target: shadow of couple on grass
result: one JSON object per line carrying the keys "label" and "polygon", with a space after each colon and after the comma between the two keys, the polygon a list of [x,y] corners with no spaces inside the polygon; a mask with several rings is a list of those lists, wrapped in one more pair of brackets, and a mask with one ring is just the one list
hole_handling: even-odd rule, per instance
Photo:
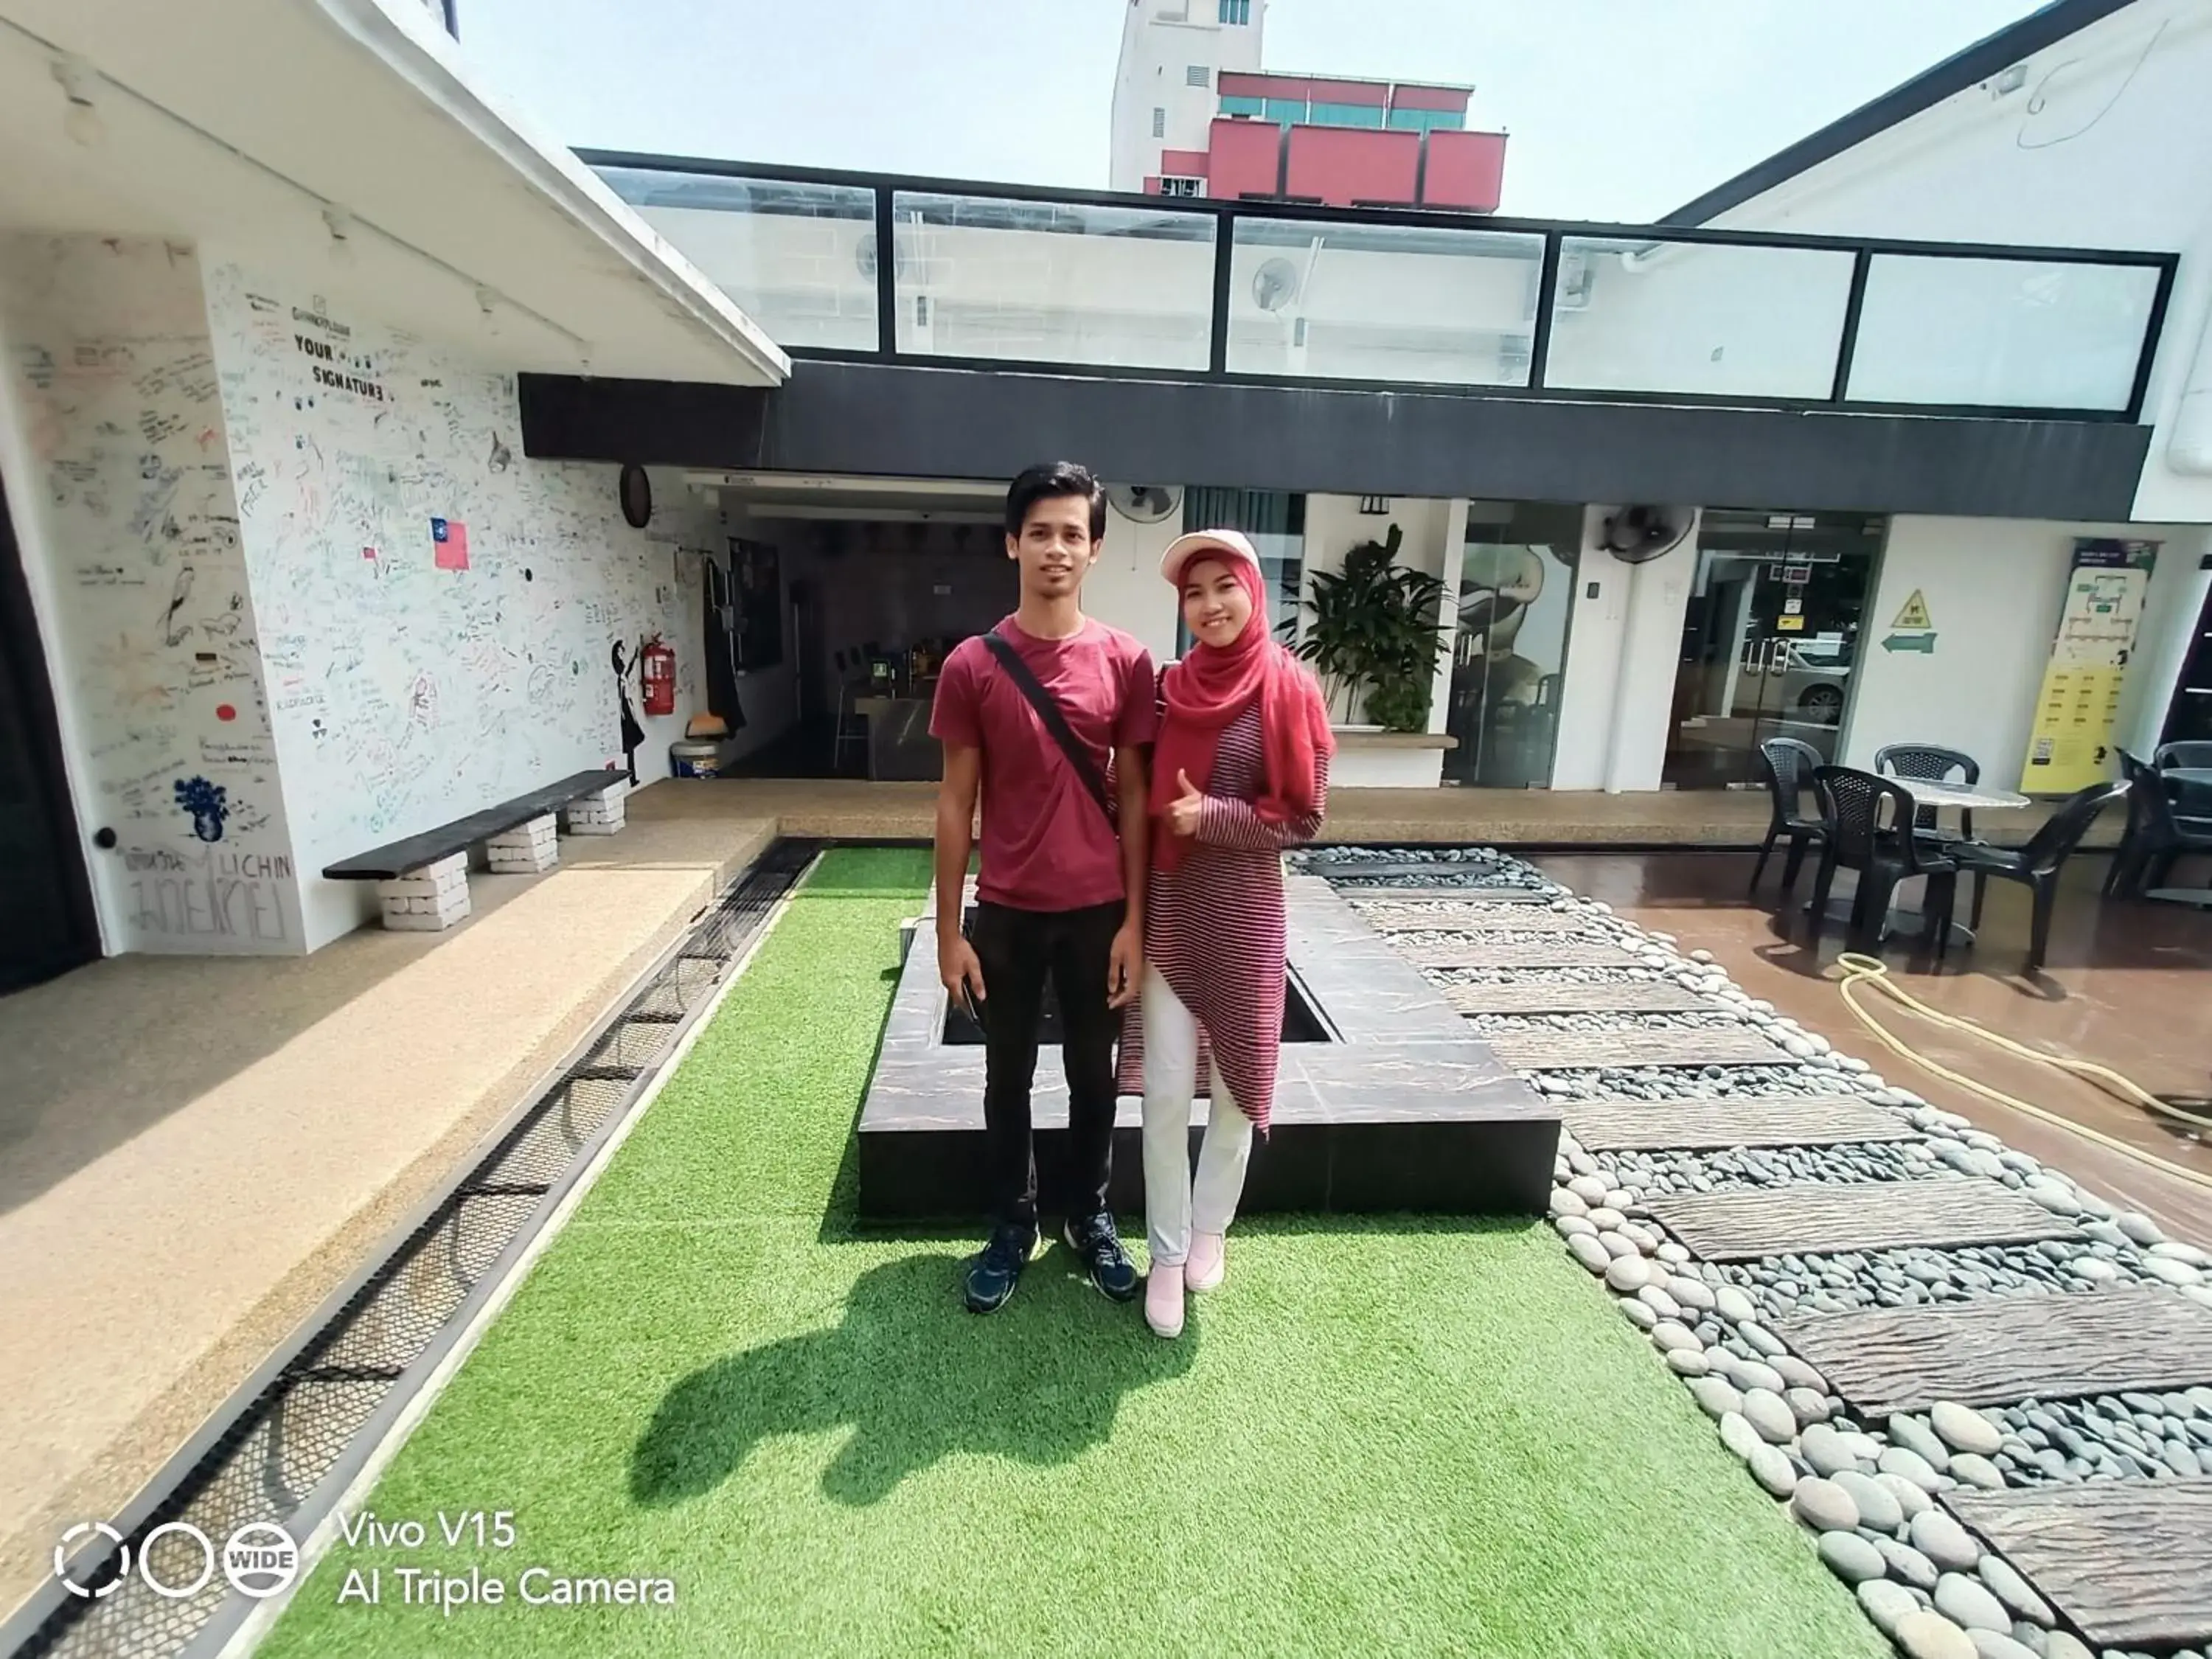
{"label": "shadow of couple on grass", "polygon": [[890,1495],[901,1480],[951,1455],[968,1452],[1038,1467],[1069,1462],[1111,1436],[1123,1398],[1136,1389],[1184,1374],[1194,1362],[1198,1334],[1195,1318],[1178,1341],[1161,1341],[1146,1327],[1139,1305],[1109,1303],[1078,1275],[1066,1250],[1056,1244],[1031,1263],[1012,1302],[989,1316],[969,1314],[959,1298],[963,1259],[933,1252],[875,1267],[856,1279],[840,1323],[729,1355],[689,1375],[667,1393],[632,1455],[630,1494],[639,1504],[665,1508],[707,1493],[738,1472],[761,1443],[776,1436],[853,1431],[821,1477],[823,1494],[842,1504],[870,1505]]}

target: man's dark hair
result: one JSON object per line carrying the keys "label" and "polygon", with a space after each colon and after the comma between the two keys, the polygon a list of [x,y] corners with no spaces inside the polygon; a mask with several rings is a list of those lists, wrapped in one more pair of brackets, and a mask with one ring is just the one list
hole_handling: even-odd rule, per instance
{"label": "man's dark hair", "polygon": [[1103,539],[1106,520],[1106,496],[1104,488],[1087,468],[1069,461],[1036,464],[1022,471],[1012,483],[1006,496],[1005,528],[1008,536],[1020,537],[1029,510],[1040,500],[1080,495],[1089,502],[1090,538],[1094,542]]}

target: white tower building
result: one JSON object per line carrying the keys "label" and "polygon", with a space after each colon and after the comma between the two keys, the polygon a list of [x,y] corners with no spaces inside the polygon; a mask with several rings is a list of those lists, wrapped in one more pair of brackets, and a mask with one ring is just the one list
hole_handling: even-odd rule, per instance
{"label": "white tower building", "polygon": [[1218,101],[1216,88],[1221,70],[1255,72],[1260,68],[1266,0],[1128,0],[1113,100],[1109,188],[1138,192],[1146,177],[1158,174],[1164,149],[1204,150]]}

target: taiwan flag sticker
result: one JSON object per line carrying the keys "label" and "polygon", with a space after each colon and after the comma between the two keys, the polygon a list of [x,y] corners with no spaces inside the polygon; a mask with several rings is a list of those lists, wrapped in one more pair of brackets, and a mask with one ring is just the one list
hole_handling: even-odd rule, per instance
{"label": "taiwan flag sticker", "polygon": [[430,522],[435,568],[441,570],[465,571],[470,568],[466,527],[463,522],[434,517]]}

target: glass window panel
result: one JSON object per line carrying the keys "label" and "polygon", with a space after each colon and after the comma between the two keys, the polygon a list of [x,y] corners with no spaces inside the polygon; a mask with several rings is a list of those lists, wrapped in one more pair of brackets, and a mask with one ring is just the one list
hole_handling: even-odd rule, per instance
{"label": "glass window panel", "polygon": [[1242,95],[1224,95],[1218,102],[1221,113],[1232,116],[1260,116],[1265,113],[1265,102],[1261,98]]}
{"label": "glass window panel", "polygon": [[1818,399],[1831,397],[1853,264],[1850,251],[1568,237],[1564,239],[1545,383],[1557,388]]}
{"label": "glass window panel", "polygon": [[1542,237],[1528,234],[1239,217],[1236,222],[1230,290],[1228,368],[1237,373],[1492,386],[1525,386]]}
{"label": "glass window panel", "polygon": [[1583,520],[1579,505],[1473,501],[1466,535],[1446,729],[1459,743],[1445,757],[1445,775],[1455,782],[1502,788],[1550,786]]}
{"label": "glass window panel", "polygon": [[1267,118],[1287,124],[1304,122],[1307,118],[1307,104],[1303,100],[1291,100],[1268,98],[1265,102],[1264,109]]}
{"label": "glass window panel", "polygon": [[1429,112],[1408,108],[1394,108],[1389,112],[1388,125],[1393,129],[1422,131],[1427,127]]}
{"label": "glass window panel", "polygon": [[624,201],[717,284],[781,347],[873,350],[878,344],[873,192],[864,186],[795,183],[650,169],[608,167],[599,174]]}
{"label": "glass window panel", "polygon": [[898,350],[920,355],[1203,370],[1209,362],[1215,220],[1210,213],[900,191],[894,198]]}
{"label": "glass window panel", "polygon": [[1878,402],[2124,410],[2128,402],[2158,280],[2157,268],[1876,253],[1872,258],[1846,395],[1855,399]]}
{"label": "glass window panel", "polygon": [[1316,102],[1312,105],[1310,118],[1314,124],[1338,126],[1376,128],[1383,125],[1385,112],[1380,106],[1373,106]]}

